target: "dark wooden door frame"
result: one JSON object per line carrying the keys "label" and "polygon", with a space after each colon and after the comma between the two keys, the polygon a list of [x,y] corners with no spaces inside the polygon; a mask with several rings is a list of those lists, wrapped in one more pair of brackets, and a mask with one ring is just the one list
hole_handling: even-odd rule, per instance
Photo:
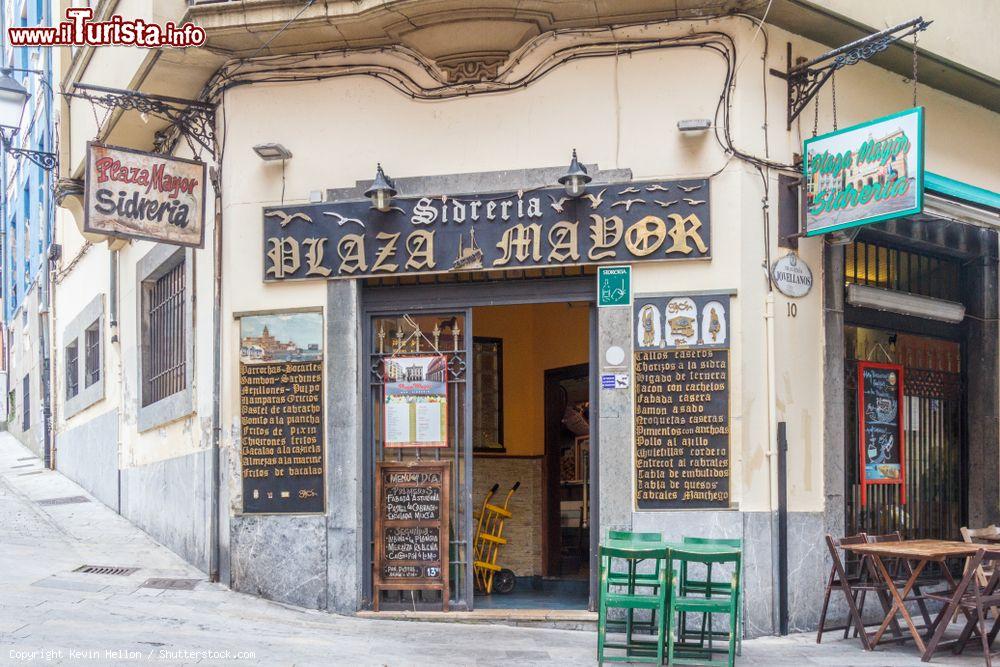
{"label": "dark wooden door frame", "polygon": [[543,534],[547,538],[543,541],[542,550],[544,575],[553,576],[559,573],[559,565],[561,550],[561,521],[559,497],[560,450],[558,440],[561,429],[561,416],[565,409],[559,396],[559,383],[565,380],[589,378],[590,363],[584,363],[544,370],[544,422],[545,428],[543,466],[543,473],[545,493],[545,510],[543,514]]}

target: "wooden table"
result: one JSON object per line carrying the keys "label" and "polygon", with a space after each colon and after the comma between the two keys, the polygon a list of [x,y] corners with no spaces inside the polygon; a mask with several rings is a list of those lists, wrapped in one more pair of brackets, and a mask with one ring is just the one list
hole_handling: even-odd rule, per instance
{"label": "wooden table", "polygon": [[[925,660],[936,651],[937,642],[932,641],[931,645],[926,645],[904,604],[904,599],[909,595],[921,572],[930,562],[943,563],[950,558],[965,558],[973,555],[983,546],[963,542],[940,540],[905,540],[898,542],[886,542],[852,545],[845,545],[845,549],[871,558],[878,572],[883,579],[893,600],[893,605],[875,634],[872,647],[877,646],[886,630],[898,613],[902,615],[911,635]],[[900,591],[896,586],[892,576],[883,562],[883,558],[899,558],[915,563],[910,576]],[[951,587],[955,587],[955,582],[947,567],[941,567],[943,575]],[[949,622],[939,616],[935,623]]]}

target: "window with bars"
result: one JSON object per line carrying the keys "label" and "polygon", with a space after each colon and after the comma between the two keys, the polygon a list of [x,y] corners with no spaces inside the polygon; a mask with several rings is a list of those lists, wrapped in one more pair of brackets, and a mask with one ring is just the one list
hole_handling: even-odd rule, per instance
{"label": "window with bars", "polygon": [[66,348],[66,395],[67,399],[75,397],[79,392],[79,348],[78,339],[74,339]]}
{"label": "window with bars", "polygon": [[85,386],[89,387],[100,380],[101,372],[100,345],[100,321],[96,320],[85,331],[84,335],[85,349]]}
{"label": "window with bars", "polygon": [[844,269],[845,283],[865,285],[953,301],[961,301],[961,264],[957,260],[936,257],[869,241],[857,241],[846,247]]}
{"label": "window with bars", "polygon": [[142,406],[147,406],[186,389],[186,337],[187,327],[185,319],[185,262],[183,250],[173,256],[163,272],[143,283],[143,341]]}

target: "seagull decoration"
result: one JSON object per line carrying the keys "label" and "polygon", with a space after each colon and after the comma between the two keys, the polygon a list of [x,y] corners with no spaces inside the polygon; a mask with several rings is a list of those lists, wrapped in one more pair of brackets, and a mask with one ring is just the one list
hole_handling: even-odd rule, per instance
{"label": "seagull decoration", "polygon": [[348,223],[355,223],[359,225],[363,228],[367,228],[364,222],[356,218],[349,218],[344,216],[339,213],[331,211],[324,211],[323,214],[329,216],[337,218],[337,222],[338,226],[342,226]]}
{"label": "seagull decoration", "polygon": [[608,188],[604,188],[596,195],[590,194],[586,194],[582,195],[583,198],[588,199],[591,203],[592,210],[598,208],[603,202],[603,196],[607,189]]}
{"label": "seagull decoration", "polygon": [[653,201],[660,206],[665,209],[670,207],[678,203],[678,200],[674,200],[667,202],[662,201],[658,200]]}
{"label": "seagull decoration", "polygon": [[626,199],[628,200],[617,201],[611,205],[612,208],[620,206],[624,206],[626,211],[628,212],[633,204],[639,203],[640,204],[646,204],[645,200],[641,199]]}
{"label": "seagull decoration", "polygon": [[313,222],[310,216],[301,212],[290,214],[280,210],[266,212],[265,217],[275,217],[279,218],[279,225],[283,228],[296,219],[302,219],[309,223]]}
{"label": "seagull decoration", "polygon": [[631,186],[619,192],[617,195],[622,196],[626,194],[637,193],[641,192],[637,187]]}
{"label": "seagull decoration", "polygon": [[669,191],[669,187],[658,184],[653,184],[645,188],[647,192],[653,192],[660,191],[665,192]]}
{"label": "seagull decoration", "polygon": [[696,200],[688,198],[684,198],[684,201],[688,204],[692,206],[696,206],[705,203],[705,200]]}
{"label": "seagull decoration", "polygon": [[552,203],[551,204],[552,209],[559,213],[564,213],[564,205],[569,199],[569,197],[563,197],[557,201],[552,195],[547,195],[550,199]]}
{"label": "seagull decoration", "polygon": [[685,192],[685,193],[689,193],[698,190],[703,186],[699,184],[699,185],[687,187],[683,186],[677,186]]}

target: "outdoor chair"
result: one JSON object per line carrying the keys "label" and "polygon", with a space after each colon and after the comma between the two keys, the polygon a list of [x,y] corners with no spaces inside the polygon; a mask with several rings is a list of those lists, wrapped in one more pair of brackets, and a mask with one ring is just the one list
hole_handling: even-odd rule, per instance
{"label": "outdoor chair", "polygon": [[[976,543],[976,540],[983,540],[1000,541],[1000,528],[992,524],[984,528],[972,529],[965,527],[961,527],[960,530],[963,540],[968,543]],[[976,569],[976,577],[978,582],[981,587],[985,587],[995,568],[992,564],[981,565]],[[994,618],[1000,618],[1000,607],[995,606],[991,607]],[[966,569],[968,568],[971,561],[971,558],[966,561]]]}
{"label": "outdoor chair", "polygon": [[[650,662],[658,665],[663,663],[667,615],[667,600],[670,583],[670,570],[666,565],[668,549],[661,547],[643,547],[636,541],[632,547],[611,547],[603,545],[599,547],[600,569],[598,619],[598,664],[606,662]],[[608,641],[608,612],[612,609],[622,609],[628,614],[637,609],[649,610],[654,614],[656,629],[654,640],[637,640],[628,627],[623,641]],[[630,575],[621,584],[621,579],[614,577],[620,583],[614,583],[610,573],[635,572],[638,562],[652,560],[657,562],[656,582],[640,584]],[[606,649],[624,649],[624,655],[606,656]],[[613,564],[624,561],[626,568],[614,570]]]}
{"label": "outdoor chair", "polygon": [[[638,572],[637,569],[642,565],[642,560],[629,560],[625,571],[609,568],[608,577],[610,586],[631,586],[630,592],[634,592],[635,587],[649,587],[654,589],[659,586],[659,572],[661,568],[666,566],[666,562],[654,561],[651,572]],[[634,616],[634,609],[629,609],[624,620],[611,620],[607,621],[611,626],[625,625],[625,632],[630,638],[637,625],[646,630],[651,634],[655,634],[655,625],[657,616],[655,610],[651,611],[649,620],[636,622]],[[623,540],[641,543],[658,543],[663,541],[662,534],[654,532],[638,532],[609,530],[608,535],[609,540],[619,541]]]}
{"label": "outdoor chair", "polygon": [[[866,556],[845,566],[840,553],[844,547],[868,543],[867,535],[863,532],[858,535],[836,539],[828,534],[825,538],[832,561],[832,565],[825,590],[817,634],[816,642],[821,643],[824,632],[843,630],[845,639],[849,637],[852,628],[857,628],[863,645],[866,650],[871,650],[871,643],[866,631],[858,604],[860,595],[864,592],[871,591],[876,592],[887,614],[889,609],[884,585],[873,574],[870,561]],[[837,587],[843,592],[848,606],[849,613],[846,625],[826,627],[826,618],[832,593]],[[898,624],[893,619],[894,633],[899,634]]]}
{"label": "outdoor chair", "polygon": [[[928,598],[943,602],[947,605],[939,614],[923,660],[929,660],[939,644],[949,624],[945,619],[953,619],[960,611],[966,615],[966,623],[954,645],[953,652],[957,654],[962,652],[974,632],[978,635],[983,649],[985,665],[992,667],[990,648],[1000,628],[1000,617],[995,618],[990,631],[986,631],[986,610],[991,607],[1000,606],[1000,592],[997,587],[1000,582],[1000,568],[996,567],[1000,559],[1000,551],[993,551],[983,548],[970,558],[962,579],[954,589],[927,594]],[[980,585],[978,575],[980,568],[992,570],[992,574],[984,585]]]}
{"label": "outdoor chair", "polygon": [[[679,572],[675,573],[678,577],[678,588],[681,595],[686,595],[697,592],[707,597],[732,596],[731,582],[728,576],[722,580],[712,578],[712,563],[706,564],[704,580],[692,577],[686,562],[681,562]],[[738,538],[719,538],[683,537],[683,543],[687,544],[732,547],[741,549],[742,541]],[[714,637],[725,636],[726,632],[713,632],[711,614],[703,614],[699,637],[699,641],[702,646],[706,637],[710,635]],[[686,641],[688,634],[686,612],[681,617],[678,628],[680,642]],[[741,654],[742,644],[742,630],[737,636],[737,654]],[[736,627],[741,631],[741,609],[738,608]]]}
{"label": "outdoor chair", "polygon": [[[707,639],[707,648],[704,643],[694,644],[683,642],[680,626],[668,635],[667,657],[669,665],[704,665],[733,667],[735,660],[740,600],[741,555],[739,551],[728,550],[724,552],[686,551],[681,548],[674,548],[670,550],[671,571],[687,572],[692,564],[720,567],[730,566],[732,571],[724,591],[721,587],[715,587],[710,578],[701,589],[689,587],[684,594],[679,590],[670,597],[669,608],[671,622],[683,623],[680,619],[691,613],[698,613],[706,615],[723,614],[729,618],[728,633],[706,633],[702,639]],[[726,637],[726,661],[714,659],[714,655],[723,651],[713,646],[713,640],[721,635]]]}

